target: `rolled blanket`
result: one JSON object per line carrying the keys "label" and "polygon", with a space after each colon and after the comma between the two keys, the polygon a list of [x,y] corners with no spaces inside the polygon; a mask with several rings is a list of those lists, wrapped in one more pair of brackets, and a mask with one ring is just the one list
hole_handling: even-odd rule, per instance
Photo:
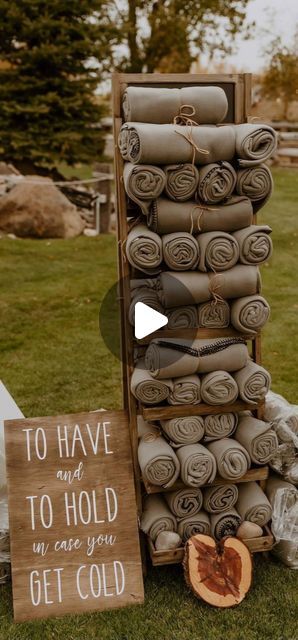
{"label": "rolled blanket", "polygon": [[238,487],[234,484],[224,484],[204,489],[203,497],[203,501],[204,509],[209,513],[220,513],[227,510],[231,508],[236,504],[238,497]]}
{"label": "rolled blanket", "polygon": [[139,439],[148,434],[151,434],[160,435],[160,431],[158,427],[157,427],[153,424],[144,420],[144,419],[141,415],[137,415],[137,429],[138,437]]}
{"label": "rolled blanket", "polygon": [[254,463],[263,465],[268,463],[271,458],[277,453],[278,445],[278,440],[275,432],[272,428],[271,424],[255,418],[249,415],[240,416],[238,425],[234,436],[236,440],[242,444],[249,454],[250,458]]}
{"label": "rolled blanket", "polygon": [[202,401],[211,405],[232,404],[237,398],[238,394],[238,387],[235,381],[231,375],[225,371],[219,370],[202,376],[201,387],[201,391]]}
{"label": "rolled blanket", "polygon": [[239,195],[246,196],[251,200],[254,212],[257,212],[267,202],[271,195],[273,190],[273,178],[270,169],[265,165],[260,165],[255,167],[249,167],[245,169],[240,169],[237,174],[236,190]]}
{"label": "rolled blanket", "polygon": [[190,163],[186,164],[182,164],[166,165],[163,169],[165,173],[166,182],[165,187],[165,194],[172,200],[180,202],[183,202],[190,199],[196,191],[199,180],[199,173],[197,168],[193,164]]}
{"label": "rolled blanket", "polygon": [[204,419],[200,416],[191,416],[187,417],[180,417],[160,421],[163,431],[167,436],[171,443],[171,445],[175,447],[183,445],[197,443],[204,437]]}
{"label": "rolled blanket", "polygon": [[224,479],[235,481],[243,477],[247,472],[250,467],[250,458],[248,453],[244,447],[237,441],[231,438],[224,438],[220,440],[212,442],[207,446],[208,450],[213,454],[216,460],[218,473]]}
{"label": "rolled blanket", "polygon": [[200,205],[194,201],[190,201],[183,203],[173,202],[161,197],[153,201],[149,211],[148,224],[153,231],[162,234],[181,231],[193,233],[216,231],[220,230],[230,232],[249,226],[252,222],[253,210],[251,202],[247,197],[234,195],[227,202],[214,206]]}
{"label": "rolled blanket", "polygon": [[198,320],[197,307],[193,305],[186,305],[188,306],[174,308],[167,312],[168,321],[168,325],[167,325],[169,329],[188,328],[194,328],[198,327]]}
{"label": "rolled blanket", "polygon": [[193,269],[197,266],[199,259],[199,249],[198,244],[192,235],[186,232],[177,232],[162,236],[162,244],[164,261],[169,268],[178,271],[185,271]]}
{"label": "rolled blanket", "polygon": [[229,198],[233,193],[236,183],[237,176],[235,171],[231,164],[225,161],[216,163],[209,164],[199,169],[199,182],[197,192],[198,200],[208,204],[215,204]]}
{"label": "rolled blanket", "polygon": [[214,328],[224,328],[229,326],[230,322],[230,308],[228,303],[224,300],[220,300],[216,301],[212,300],[201,304],[198,307],[198,321],[199,327]]}
{"label": "rolled blanket", "polygon": [[243,296],[252,295],[259,293],[261,286],[261,280],[259,271],[257,267],[245,265],[237,265],[223,273],[205,273],[183,272],[165,271],[160,274],[159,279],[160,287],[159,296],[162,304],[165,309],[169,309],[173,307],[199,304],[218,297],[223,299],[238,298]]}
{"label": "rolled blanket", "polygon": [[158,297],[157,291],[148,287],[141,287],[138,289],[134,290],[131,303],[129,309],[129,319],[130,323],[134,326],[135,322],[135,306],[137,302],[141,302],[149,306],[159,312],[163,314],[164,310]]}
{"label": "rolled blanket", "polygon": [[230,413],[225,413],[223,414],[219,414],[209,415],[205,416],[204,420],[205,432],[204,438],[204,442],[209,442],[220,439],[224,437],[227,437],[233,434],[235,430],[238,423],[238,414]]}
{"label": "rolled blanket", "polygon": [[234,378],[239,388],[239,395],[244,402],[251,403],[256,403],[263,399],[270,388],[271,380],[270,374],[262,367],[251,361],[244,367],[234,374]]}
{"label": "rolled blanket", "polygon": [[128,260],[132,266],[146,273],[150,274],[159,273],[160,271],[159,265],[162,263],[162,243],[161,239],[158,235],[151,231],[144,224],[137,224],[128,234],[126,244],[126,255]]}
{"label": "rolled blanket", "polygon": [[141,209],[143,214],[147,215],[150,202],[161,194],[165,187],[166,181],[165,175],[161,168],[150,165],[140,165],[136,166],[130,163],[124,163],[123,178],[125,190],[130,199],[138,205]]}
{"label": "rolled blanket", "polygon": [[163,498],[159,494],[149,495],[145,497],[140,527],[154,542],[158,535],[163,531],[177,531],[177,522],[175,517],[171,512]]}
{"label": "rolled blanket", "polygon": [[257,165],[265,161],[273,155],[277,147],[277,135],[273,128],[265,124],[255,124],[245,123],[235,125],[236,155],[240,166],[248,166]]}
{"label": "rolled blanket", "polygon": [[197,240],[199,248],[199,253],[200,257],[199,262],[198,269],[203,272],[210,271],[226,271],[235,265],[239,257],[239,245],[235,238],[230,234],[220,231],[203,233],[197,236]]}
{"label": "rolled blanket", "polygon": [[211,534],[217,541],[227,536],[235,536],[239,527],[241,523],[241,516],[239,515],[234,507],[232,507],[220,513],[215,514],[211,514],[210,518],[211,528]]}
{"label": "rolled blanket", "polygon": [[269,501],[262,489],[256,482],[250,482],[246,483],[242,483],[238,488],[238,502],[237,500],[236,508],[243,520],[248,520],[262,527],[271,519],[272,509]]}
{"label": "rolled blanket", "polygon": [[266,323],[270,315],[270,308],[268,303],[261,295],[253,295],[239,298],[230,302],[231,319],[231,323],[237,331],[246,333],[247,332],[254,334],[258,332]]}
{"label": "rolled blanket", "polygon": [[159,124],[131,122],[122,125],[118,140],[119,148],[123,158],[135,164],[141,164],[164,165],[178,163],[191,163],[204,165],[223,160],[229,161],[233,158],[235,150],[235,134],[233,126],[216,127],[212,126],[185,126],[173,124]]}
{"label": "rolled blanket", "polygon": [[139,361],[135,367],[131,379],[131,391],[134,396],[144,404],[152,405],[156,405],[168,398],[171,389],[173,385],[171,380],[166,380],[160,381],[153,379],[149,372],[145,370],[143,361]]}
{"label": "rolled blanket", "polygon": [[202,507],[203,497],[202,492],[199,488],[195,489],[188,488],[184,488],[176,491],[167,492],[163,495],[172,513],[179,519],[184,518],[188,516],[192,516],[198,513]]}
{"label": "rolled blanket", "polygon": [[138,459],[143,479],[148,482],[154,485],[166,488],[172,486],[179,475],[180,469],[180,465],[177,456],[172,448],[163,437],[157,435],[152,432],[143,436],[139,442],[138,451]]}
{"label": "rolled blanket", "polygon": [[184,518],[178,522],[178,532],[184,543],[191,537],[197,534],[201,534],[210,535],[210,519],[208,514],[201,510],[199,513]]}
{"label": "rolled blanket", "polygon": [[266,262],[272,254],[272,241],[269,234],[273,231],[268,225],[251,225],[250,227],[234,232],[233,236],[237,240],[240,250],[239,261],[243,264],[252,264],[257,265]]}
{"label": "rolled blanket", "polygon": [[232,372],[244,367],[249,360],[249,356],[246,344],[242,339],[236,338],[204,339],[192,340],[169,338],[152,340],[146,351],[145,359],[145,363],[152,376],[159,379],[173,377],[177,377],[189,375],[196,373],[205,373],[225,368],[226,371]]}
{"label": "rolled blanket", "polygon": [[188,486],[197,487],[213,482],[216,474],[216,460],[213,454],[205,447],[199,444],[194,444],[180,447],[177,451],[177,456],[180,462],[181,468],[180,473],[182,481]]}
{"label": "rolled blanket", "polygon": [[198,375],[191,375],[174,379],[172,382],[172,387],[167,400],[170,405],[189,404],[199,404],[201,401],[201,395],[200,391],[201,385],[200,379]]}
{"label": "rolled blanket", "polygon": [[199,124],[217,124],[223,121],[228,111],[228,104],[226,95],[224,91],[221,87],[211,86],[191,86],[179,88],[130,86],[124,91],[122,103],[125,121],[144,122],[150,122],[164,124],[172,122],[174,118],[182,114],[191,118]]}

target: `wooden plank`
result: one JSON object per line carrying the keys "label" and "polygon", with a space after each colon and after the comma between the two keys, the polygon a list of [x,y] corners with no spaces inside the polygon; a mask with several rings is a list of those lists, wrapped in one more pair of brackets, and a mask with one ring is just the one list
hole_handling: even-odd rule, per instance
{"label": "wooden plank", "polygon": [[[263,466],[261,467],[255,467],[251,469],[241,478],[236,480],[235,484],[257,481],[263,482],[266,481],[269,475],[269,466]],[[178,480],[175,484],[170,487],[166,488],[150,484],[145,480],[143,478],[143,482],[146,492],[149,494],[169,492],[184,488],[186,487],[182,480]],[[226,484],[231,484],[232,480],[231,479],[227,480],[220,476],[216,476],[215,480],[211,483],[205,485],[199,488],[209,487]]]}
{"label": "wooden plank", "polygon": [[223,413],[238,412],[248,410],[253,410],[263,405],[263,403],[246,403],[239,400],[232,404],[213,406],[202,403],[195,405],[158,406],[152,407],[141,405],[141,412],[145,420],[150,421],[163,420],[187,416],[206,415],[213,415]]}
{"label": "wooden plank", "polygon": [[162,85],[173,83],[184,83],[190,85],[196,83],[205,83],[209,84],[216,83],[232,83],[236,84],[243,75],[244,74],[235,74],[231,73],[223,74],[195,74],[183,73],[179,74],[159,73],[142,73],[138,74],[128,73],[115,73],[111,75],[120,83],[145,85],[147,84],[158,83]]}
{"label": "wooden plank", "polygon": [[245,73],[244,76],[244,112],[243,114],[244,118],[244,122],[247,122],[251,115],[251,107],[252,85],[252,74],[250,73]]}

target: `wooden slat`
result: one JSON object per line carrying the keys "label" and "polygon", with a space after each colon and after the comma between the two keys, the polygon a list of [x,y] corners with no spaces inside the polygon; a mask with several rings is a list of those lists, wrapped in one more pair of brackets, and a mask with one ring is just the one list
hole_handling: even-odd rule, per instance
{"label": "wooden slat", "polygon": [[163,420],[187,416],[206,415],[214,415],[223,413],[238,412],[248,410],[254,410],[263,405],[263,403],[247,403],[239,400],[232,404],[213,406],[207,404],[201,403],[197,405],[189,405],[163,406],[148,407],[141,404],[141,412],[145,420],[150,421]]}
{"label": "wooden slat", "polygon": [[[261,467],[255,467],[251,469],[241,478],[234,482],[237,484],[248,482],[257,481],[264,482],[268,478],[269,474],[269,466],[263,466]],[[175,484],[170,487],[166,488],[150,484],[150,483],[143,479],[143,483],[147,493],[149,494],[169,492],[184,488],[186,487],[182,480],[178,480]],[[232,480],[231,479],[227,480],[217,475],[215,479],[212,483],[210,483],[199,488],[210,487],[225,484],[231,484]]]}
{"label": "wooden slat", "polygon": [[231,73],[223,74],[193,74],[185,73],[181,74],[143,73],[138,74],[128,73],[114,73],[113,78],[121,84],[123,83],[130,84],[138,84],[143,85],[155,83],[158,83],[162,85],[173,83],[173,84],[180,83],[190,84],[199,83],[205,83],[209,84],[216,83],[232,83],[237,84],[240,78],[243,78],[243,74],[235,74]]}

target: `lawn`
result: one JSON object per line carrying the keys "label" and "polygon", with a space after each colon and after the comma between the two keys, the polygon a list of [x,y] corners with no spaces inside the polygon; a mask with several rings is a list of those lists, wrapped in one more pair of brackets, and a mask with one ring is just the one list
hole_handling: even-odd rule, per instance
{"label": "lawn", "polygon": [[[121,381],[119,361],[110,354],[99,334],[98,323],[99,308],[107,290],[115,283],[117,277],[115,237],[88,238],[64,241],[43,241],[0,239],[0,309],[1,313],[0,336],[0,376],[27,417],[96,409],[121,407]],[[194,599],[185,586],[180,566],[149,569],[145,584],[145,604],[131,609],[13,625],[10,586],[0,588],[0,640],[163,640],[295,640],[298,636],[295,629],[298,575],[267,557],[255,557],[254,583],[247,598],[237,609],[224,611],[211,609]],[[274,255],[269,264],[262,267],[263,293],[272,306],[271,318],[264,332],[263,361],[272,374],[272,388],[294,402],[298,402],[296,382],[298,365],[295,326],[298,306],[297,295],[297,217],[295,196],[297,192],[298,172],[278,169],[274,171],[275,191],[273,198],[259,215],[259,222],[270,224],[273,229]],[[115,332],[116,321],[110,327]]]}

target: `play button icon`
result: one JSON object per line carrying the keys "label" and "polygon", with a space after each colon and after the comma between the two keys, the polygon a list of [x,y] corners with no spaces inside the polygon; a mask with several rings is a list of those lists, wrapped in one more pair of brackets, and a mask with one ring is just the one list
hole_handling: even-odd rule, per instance
{"label": "play button icon", "polygon": [[146,304],[141,302],[137,302],[135,306],[135,336],[137,339],[141,339],[153,333],[162,327],[168,324],[168,318],[164,315],[158,312]]}

